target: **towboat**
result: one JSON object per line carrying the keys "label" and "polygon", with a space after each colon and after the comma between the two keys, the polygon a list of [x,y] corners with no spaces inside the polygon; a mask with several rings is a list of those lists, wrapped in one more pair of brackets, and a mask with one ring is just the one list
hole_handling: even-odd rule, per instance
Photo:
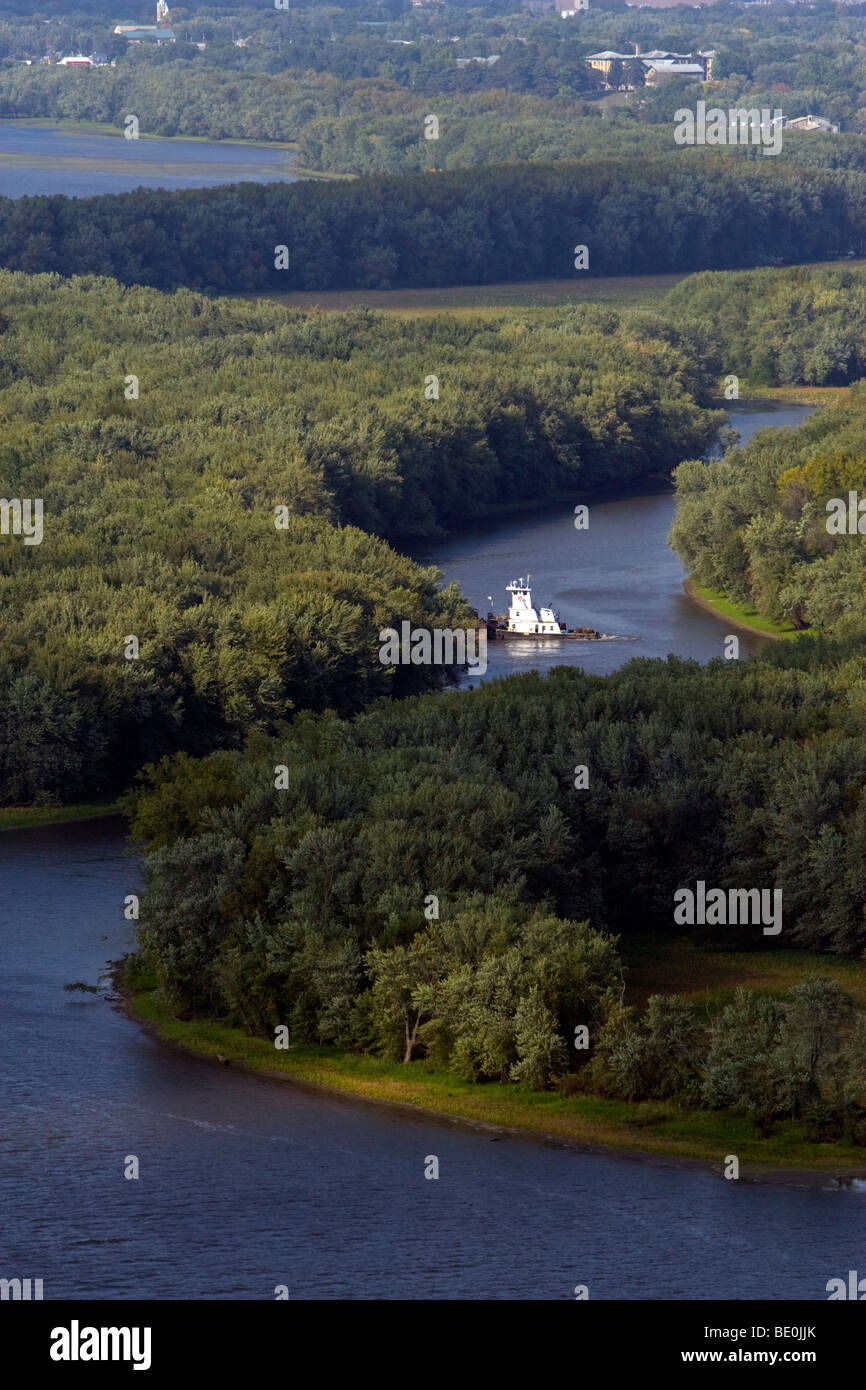
{"label": "towboat", "polygon": [[569,638],[583,640],[598,640],[602,635],[594,629],[586,627],[570,628],[563,623],[554,609],[550,606],[535,608],[532,601],[528,575],[526,581],[522,578],[513,581],[505,588],[511,597],[507,614],[501,615],[488,614],[487,621],[488,635],[497,638],[531,637],[536,638]]}

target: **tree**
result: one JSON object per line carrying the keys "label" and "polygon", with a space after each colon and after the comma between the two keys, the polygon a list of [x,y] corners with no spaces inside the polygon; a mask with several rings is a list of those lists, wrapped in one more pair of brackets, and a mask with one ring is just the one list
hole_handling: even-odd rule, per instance
{"label": "tree", "polygon": [[563,1039],[557,1031],[555,1017],[546,1006],[539,987],[534,985],[529,993],[519,1000],[515,1012],[515,1048],[518,1060],[511,1065],[509,1074],[512,1081],[540,1090],[545,1089],[555,1075],[563,1070],[566,1064],[566,1049]]}
{"label": "tree", "polygon": [[403,1063],[410,1063],[418,1045],[420,1029],[430,1004],[429,987],[437,978],[438,972],[430,939],[422,933],[407,946],[397,946],[387,950],[374,948],[366,955],[366,966],[373,983],[372,995],[374,1023],[382,1046],[387,1049],[392,1048],[396,1032],[402,1033]]}
{"label": "tree", "polygon": [[738,988],[730,1005],[726,1006],[712,1027],[701,1094],[704,1103],[714,1109],[741,1109],[754,1115],[759,1127],[766,1132],[783,1107],[783,1096],[786,1083],[779,1057],[778,1049],[784,1014],[779,1004],[750,990]]}

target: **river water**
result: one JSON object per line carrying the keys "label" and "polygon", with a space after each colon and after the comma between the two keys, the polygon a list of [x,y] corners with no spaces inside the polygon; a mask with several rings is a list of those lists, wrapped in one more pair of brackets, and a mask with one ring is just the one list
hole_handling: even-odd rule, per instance
{"label": "river water", "polygon": [[172,189],[197,188],[233,182],[295,181],[290,169],[293,154],[282,147],[157,138],[126,139],[122,132],[82,134],[61,127],[33,126],[0,121],[0,196],[12,197],[62,194],[79,197],[128,192],[139,187]]}
{"label": "river water", "polygon": [[[603,642],[515,639],[488,643],[486,679],[532,669],[547,670],[559,664],[579,665],[594,673],[606,674],[635,657],[666,657],[670,653],[704,662],[723,655],[725,637],[732,632],[739,637],[741,657],[754,654],[769,640],[736,628],[698,606],[683,592],[684,569],[666,542],[676,507],[673,492],[589,502],[589,528],[575,530],[574,504],[561,504],[519,514],[452,537],[421,557],[442,570],[446,582],[456,581],[479,614],[505,611],[508,601],[505,584],[530,572],[534,602],[553,605],[570,626],[589,626],[616,639]],[[765,426],[797,426],[815,407],[766,401],[741,402],[729,414],[729,424],[739,432],[741,443]],[[466,685],[479,684],[478,677],[468,677]]]}
{"label": "river water", "polygon": [[[99,995],[65,991],[68,982],[96,983],[107,962],[134,944],[121,905],[140,883],[119,822],[105,821],[11,832],[0,836],[0,1015],[4,1035],[0,1083],[0,1277],[43,1278],[45,1298],[271,1299],[277,1285],[288,1285],[291,1299],[571,1299],[581,1283],[593,1299],[826,1299],[826,1282],[861,1266],[866,1192],[820,1183],[800,1186],[730,1182],[700,1168],[576,1151],[555,1143],[489,1132],[244,1074],[161,1047]],[[570,513],[509,523],[454,551],[455,561],[488,585],[523,565],[571,583],[581,600],[581,616],[622,630],[638,624],[634,587],[645,609],[641,644],[623,648],[621,657],[679,649],[685,637],[692,655],[714,646],[715,619],[678,603],[676,565],[660,554],[672,500],[656,497],[608,504],[621,559],[583,564],[568,581]],[[542,535],[560,538],[561,556],[536,549]],[[132,1154],[139,1159],[140,1179],[124,1179],[124,1164]],[[439,1181],[423,1178],[427,1156],[439,1158]],[[675,622],[665,637],[664,613]]]}
{"label": "river water", "polygon": [[[45,1298],[272,1299],[276,1285],[287,1284],[292,1299],[569,1299],[579,1283],[596,1299],[826,1298],[826,1281],[862,1264],[863,1191],[730,1182],[703,1170],[580,1152],[555,1144],[477,1130],[243,1074],[160,1046],[101,997],[64,991],[66,982],[95,983],[106,961],[132,945],[121,903],[138,881],[118,823],[105,821],[13,832],[0,836],[0,1017],[3,1021],[0,1276],[44,1278]],[[428,1154],[440,1158],[439,1181],[422,1176]],[[124,1162],[133,1154],[140,1160],[139,1180],[124,1179]]]}

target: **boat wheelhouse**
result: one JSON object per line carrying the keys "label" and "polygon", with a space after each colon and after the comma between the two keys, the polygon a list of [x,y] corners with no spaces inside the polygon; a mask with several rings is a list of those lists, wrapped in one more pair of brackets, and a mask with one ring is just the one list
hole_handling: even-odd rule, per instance
{"label": "boat wheelhouse", "polygon": [[506,586],[506,590],[512,597],[506,618],[505,631],[521,635],[562,635],[567,631],[552,607],[541,607],[537,609],[533,606],[529,584],[528,575],[525,583],[522,577]]}

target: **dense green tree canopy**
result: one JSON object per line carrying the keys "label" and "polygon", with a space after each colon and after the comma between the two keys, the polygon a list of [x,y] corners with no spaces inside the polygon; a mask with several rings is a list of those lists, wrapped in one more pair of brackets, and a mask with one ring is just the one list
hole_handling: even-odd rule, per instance
{"label": "dense green tree canopy", "polygon": [[[6,615],[0,640],[0,706],[4,711],[0,788],[3,801],[69,800],[127,782],[141,763],[178,747],[201,752],[273,726],[299,708],[357,710],[372,699],[426,688],[448,677],[445,668],[382,665],[378,632],[403,621],[447,628],[470,613],[460,594],[388,547],[385,541],[420,542],[465,518],[524,496],[637,484],[710,445],[722,416],[703,407],[713,380],[670,328],[651,319],[640,325],[596,307],[474,318],[389,319],[362,309],[338,317],[239,301],[213,302],[184,290],[170,296],[102,280],[6,275],[0,276],[3,349],[0,365],[0,474],[5,498],[41,498],[45,511],[43,543],[29,547],[19,535],[0,535],[0,595]],[[125,659],[129,635],[141,643],[138,659]],[[425,381],[439,378],[438,398],[426,398]]]}
{"label": "dense green tree canopy", "polygon": [[482,169],[330,183],[243,184],[179,191],[147,190],[83,199],[60,196],[0,200],[0,266],[32,272],[110,275],[126,283],[239,292],[475,284],[577,275],[575,247],[587,246],[591,275],[647,274],[834,259],[862,251],[866,180],[863,172],[803,168],[776,160],[702,159],[700,150],[683,149],[677,159],[624,158],[541,165],[497,165]]}

